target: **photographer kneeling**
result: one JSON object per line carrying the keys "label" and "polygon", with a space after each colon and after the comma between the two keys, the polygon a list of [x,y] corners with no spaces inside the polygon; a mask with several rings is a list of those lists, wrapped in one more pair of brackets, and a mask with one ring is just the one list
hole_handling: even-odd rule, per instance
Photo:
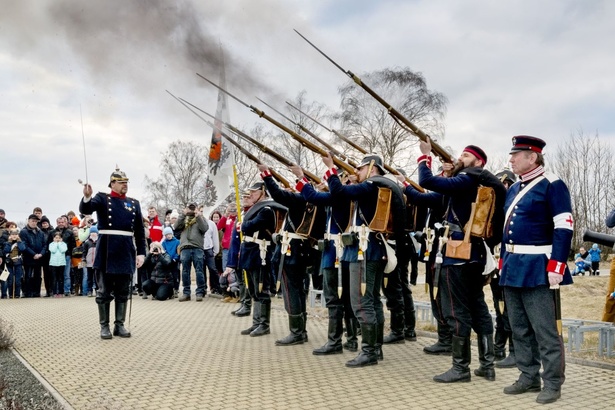
{"label": "photographer kneeling", "polygon": [[171,257],[166,253],[159,242],[152,242],[150,246],[150,252],[145,259],[144,266],[147,272],[149,279],[144,282],[142,286],[145,295],[151,295],[158,300],[164,300],[172,298],[174,286],[173,277],[173,265]]}

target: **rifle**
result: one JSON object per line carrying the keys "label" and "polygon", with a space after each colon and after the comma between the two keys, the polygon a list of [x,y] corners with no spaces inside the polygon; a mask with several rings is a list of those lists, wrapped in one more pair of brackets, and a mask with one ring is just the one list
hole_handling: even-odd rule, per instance
{"label": "rifle", "polygon": [[344,69],[295,29],[294,31],[303,39],[340,70],[344,73],[388,110],[387,111],[397,123],[411,132],[424,142],[429,138],[431,141],[432,152],[440,158],[444,162],[453,163],[453,157],[430,137],[409,120],[402,115],[399,111],[394,108],[374,91],[363,82],[360,78],[350,71]]}
{"label": "rifle", "polygon": [[[319,125],[326,130],[334,134],[339,137],[342,141],[346,142],[358,151],[363,154],[368,154],[367,150],[359,146],[353,142],[347,137],[334,130],[328,128],[304,112],[287,101],[286,102],[287,104]],[[405,180],[420,192],[424,192],[423,188],[415,182],[406,176]],[[391,165],[384,164],[385,169],[392,174],[396,175],[400,174],[398,170],[390,166]]]}
{"label": "rifle", "polygon": [[[214,124],[201,116],[196,112],[189,107],[186,103],[179,98],[175,96],[167,90],[166,90],[169,94],[195,115],[214,129],[218,129],[223,137],[227,141],[233,145],[242,153],[251,160],[257,164],[263,163],[257,157],[252,154],[233,139],[225,133],[218,127]],[[287,180],[274,170],[270,168],[270,172],[274,178],[287,188],[292,188],[288,180]]]}
{"label": "rifle", "polygon": [[[299,135],[295,132],[274,119],[261,110],[251,105],[249,105],[224,89],[203,76],[197,73],[197,75],[244,106],[248,108],[253,112],[284,131],[290,135],[304,146],[314,152],[324,156],[328,155],[327,151],[315,145]],[[354,174],[354,169],[353,167],[334,156],[333,161],[335,165],[344,170],[349,174]]]}
{"label": "rifle", "polygon": [[339,157],[353,167],[357,168],[356,167],[358,164],[354,161],[342,153],[337,150],[301,124],[294,121],[261,99],[257,97],[257,99],[277,113],[285,119],[312,137],[322,145],[334,155]]}

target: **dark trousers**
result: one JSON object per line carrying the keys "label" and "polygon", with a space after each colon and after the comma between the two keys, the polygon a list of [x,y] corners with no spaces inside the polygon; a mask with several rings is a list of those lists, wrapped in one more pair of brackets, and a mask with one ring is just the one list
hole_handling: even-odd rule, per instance
{"label": "dark trousers", "polygon": [[42,280],[41,274],[42,270],[42,265],[24,265],[24,276],[22,282],[22,289],[25,297],[40,297],[41,284]]}
{"label": "dark trousers", "polygon": [[[248,282],[247,285],[250,296],[255,302],[259,302],[265,304],[271,304],[270,290],[272,286],[271,281],[271,265],[268,263],[260,267],[247,270],[247,278]],[[262,291],[259,291],[259,283],[262,283]]]}
{"label": "dark trousers", "polygon": [[215,292],[220,293],[219,277],[218,275],[219,273],[217,268],[214,254],[213,249],[204,249],[204,265],[209,272],[209,284],[210,292]]}
{"label": "dark trousers", "polygon": [[46,263],[44,262],[42,269],[43,269],[43,280],[46,292],[46,296],[51,296],[53,293],[53,282],[52,278],[48,259]]}
{"label": "dark trousers", "polygon": [[[443,314],[442,311],[441,293],[440,291],[434,296],[434,288],[433,284],[434,276],[435,264],[431,262],[427,261],[425,265],[426,273],[426,282],[428,286],[429,290],[431,308],[432,310],[432,314],[440,327],[448,326]],[[441,275],[439,279],[442,279]],[[440,285],[438,282],[438,288]]]}
{"label": "dark trousers", "polygon": [[347,318],[354,318],[354,314],[350,300],[350,293],[349,266],[348,262],[341,261],[342,273],[342,295],[340,299],[338,292],[338,268],[323,268],[323,292],[325,299],[326,307],[330,310],[334,310],[338,312],[343,312],[343,316]]}
{"label": "dark trousers", "polygon": [[441,294],[442,313],[454,336],[470,337],[472,328],[478,334],[493,334],[493,322],[484,298],[482,273],[483,265],[472,263],[467,263],[460,265],[442,266],[439,290]]}
{"label": "dark trousers", "polygon": [[168,299],[172,297],[174,288],[172,283],[157,283],[150,279],[143,282],[143,292],[147,295],[153,295],[155,299],[160,300],[164,300]]}
{"label": "dark trousers", "polygon": [[553,291],[546,286],[539,286],[534,288],[521,288],[505,287],[505,298],[512,330],[515,349],[516,364],[521,373],[520,380],[525,384],[533,383],[539,379],[539,371],[542,363],[543,368],[542,377],[545,387],[558,390],[565,381],[565,357],[563,341],[557,330],[554,296]]}
{"label": "dark trousers", "polygon": [[298,315],[306,312],[306,293],[304,285],[304,282],[307,276],[306,267],[304,266],[283,264],[281,281],[283,288],[283,297],[285,310],[290,315]]}
{"label": "dark trousers", "polygon": [[114,299],[119,303],[126,303],[131,292],[132,277],[132,273],[122,274],[109,274],[97,269],[96,268],[95,273],[97,286],[96,303],[99,304],[104,304],[109,303]]}
{"label": "dark trousers", "polygon": [[55,295],[64,294],[64,274],[65,266],[50,266],[50,271],[52,283],[52,294]]}
{"label": "dark trousers", "polygon": [[21,264],[8,266],[7,264],[7,269],[9,272],[9,276],[6,282],[2,282],[2,296],[3,298],[7,296],[7,294],[9,298],[20,298],[21,293],[22,289],[23,272],[23,267]]}
{"label": "dark trousers", "polygon": [[490,286],[492,292],[494,307],[496,313],[495,330],[494,344],[496,355],[500,352],[505,352],[505,346],[508,338],[512,336],[511,326],[510,325],[508,315],[508,310],[505,303],[503,311],[500,311],[500,302],[504,302],[504,289],[499,284],[499,275],[496,275],[491,279]]}
{"label": "dark trousers", "polygon": [[[356,317],[361,325],[366,324],[370,325],[384,324],[384,316],[382,302],[380,296],[380,290],[383,278],[383,272],[385,265],[385,261],[361,261],[357,262],[349,262],[350,282],[350,295],[352,307]],[[361,295],[361,282],[364,275],[366,287],[365,294]]]}

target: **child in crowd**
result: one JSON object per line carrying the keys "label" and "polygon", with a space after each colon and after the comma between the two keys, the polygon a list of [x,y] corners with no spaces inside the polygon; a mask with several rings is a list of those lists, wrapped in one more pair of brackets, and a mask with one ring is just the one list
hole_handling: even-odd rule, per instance
{"label": "child in crowd", "polygon": [[66,264],[66,258],[65,254],[67,251],[67,244],[62,239],[62,235],[59,231],[54,234],[53,240],[49,245],[50,259],[49,264],[52,277],[52,286],[54,297],[62,297],[64,293],[64,271]]}
{"label": "child in crowd", "polygon": [[239,293],[240,291],[235,270],[231,268],[227,268],[221,275],[219,280],[220,284],[220,289],[223,290],[225,296],[222,301],[226,303],[236,303],[239,299]]}
{"label": "child in crowd", "polygon": [[172,263],[173,278],[174,292],[174,296],[177,296],[180,282],[180,272],[179,257],[178,250],[180,242],[174,235],[173,229],[170,227],[164,227],[163,232],[164,238],[161,243],[162,247],[171,259]]}
{"label": "child in crowd", "polygon": [[98,230],[97,226],[91,226],[89,229],[89,236],[85,241],[83,245],[82,266],[84,265],[84,277],[82,286],[88,297],[92,297],[96,287],[93,266],[96,254],[96,245],[98,237]]}
{"label": "child in crowd", "polygon": [[590,256],[592,275],[594,275],[598,276],[600,273],[600,268],[599,266],[601,258],[601,250],[598,246],[597,244],[593,244],[591,249],[588,252]]}
{"label": "child in crowd", "polygon": [[9,276],[6,281],[1,283],[1,296],[3,299],[7,298],[7,293],[9,298],[19,298],[21,293],[21,284],[23,276],[23,270],[22,253],[26,250],[26,246],[21,240],[19,236],[19,229],[15,227],[10,228],[8,238],[4,246],[3,252],[5,256],[6,266],[9,272]]}
{"label": "child in crowd", "polygon": [[83,270],[80,265],[82,260],[83,254],[83,250],[82,241],[79,237],[79,229],[76,225],[72,228],[75,240],[75,246],[72,251],[71,256],[71,275],[72,293],[77,296],[81,295],[85,296],[85,290],[82,289],[83,275]]}

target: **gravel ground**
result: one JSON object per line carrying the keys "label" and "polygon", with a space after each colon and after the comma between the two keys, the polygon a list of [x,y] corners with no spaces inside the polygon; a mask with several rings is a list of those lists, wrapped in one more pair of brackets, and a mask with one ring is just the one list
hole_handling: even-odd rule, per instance
{"label": "gravel ground", "polygon": [[4,349],[0,351],[0,409],[61,409],[63,408],[20,360],[15,356],[11,350]]}

